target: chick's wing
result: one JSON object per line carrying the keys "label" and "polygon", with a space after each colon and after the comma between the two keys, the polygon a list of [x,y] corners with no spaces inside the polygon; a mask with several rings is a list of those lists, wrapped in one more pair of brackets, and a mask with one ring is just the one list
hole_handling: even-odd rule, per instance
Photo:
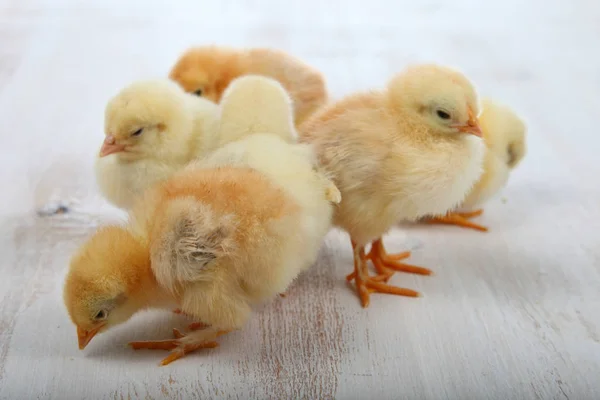
{"label": "chick's wing", "polygon": [[171,202],[167,208],[164,223],[156,241],[151,250],[152,266],[158,281],[161,285],[172,291],[176,285],[202,280],[204,276],[210,272],[210,268],[213,262],[229,253],[233,245],[231,238],[233,231],[232,219],[226,215],[217,216],[209,207],[192,198],[181,198]]}

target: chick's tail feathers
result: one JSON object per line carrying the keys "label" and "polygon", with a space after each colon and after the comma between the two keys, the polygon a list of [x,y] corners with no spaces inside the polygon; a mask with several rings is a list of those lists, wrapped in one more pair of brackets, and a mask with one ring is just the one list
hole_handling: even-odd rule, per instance
{"label": "chick's tail feathers", "polygon": [[292,101],[289,95],[280,83],[270,78],[253,75],[247,75],[234,80],[226,90],[221,101],[221,123],[219,133],[219,147],[252,134],[259,133],[270,133],[278,135],[287,142],[295,142],[297,137],[294,126],[294,122]]}

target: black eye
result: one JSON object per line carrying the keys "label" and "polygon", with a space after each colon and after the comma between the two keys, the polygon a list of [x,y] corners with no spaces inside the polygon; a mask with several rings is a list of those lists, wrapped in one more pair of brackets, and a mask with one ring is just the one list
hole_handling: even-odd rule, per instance
{"label": "black eye", "polygon": [[201,89],[199,89],[193,92],[193,93],[198,96],[202,96],[203,92],[203,90]]}
{"label": "black eye", "polygon": [[449,120],[450,118],[450,114],[442,110],[437,110],[436,112],[438,117],[444,120]]}
{"label": "black eye", "polygon": [[137,130],[130,135],[132,136],[138,136],[142,134],[143,130],[143,128],[141,128]]}
{"label": "black eye", "polygon": [[93,318],[97,320],[102,320],[106,318],[107,314],[106,311],[102,310],[101,310],[96,314],[97,315]]}

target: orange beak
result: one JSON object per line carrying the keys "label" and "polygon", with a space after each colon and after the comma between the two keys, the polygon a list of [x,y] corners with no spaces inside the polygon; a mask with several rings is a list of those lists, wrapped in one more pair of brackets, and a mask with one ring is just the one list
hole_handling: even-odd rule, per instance
{"label": "orange beak", "polygon": [[457,128],[459,132],[465,133],[472,134],[478,137],[482,137],[482,132],[477,118],[473,114],[470,108],[468,112],[469,119],[466,125],[456,125],[455,128]]}
{"label": "orange beak", "polygon": [[101,325],[89,331],[83,330],[82,328],[78,327],[77,328],[77,332],[79,349],[82,350],[86,347],[93,338],[104,325]]}
{"label": "orange beak", "polygon": [[125,145],[119,144],[116,143],[116,140],[113,135],[107,135],[102,145],[99,156],[102,157],[115,153],[120,152],[125,150]]}

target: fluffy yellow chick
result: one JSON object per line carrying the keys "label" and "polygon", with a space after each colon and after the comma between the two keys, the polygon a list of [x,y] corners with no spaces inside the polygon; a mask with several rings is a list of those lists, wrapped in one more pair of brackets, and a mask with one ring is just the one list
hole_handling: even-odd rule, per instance
{"label": "fluffy yellow chick", "polygon": [[225,90],[221,104],[220,117],[221,121],[216,137],[217,148],[223,147],[224,145],[257,133],[265,133],[278,136],[285,141],[291,143],[297,141],[298,137],[293,121],[290,117],[290,111],[293,107],[291,99],[283,86],[277,80],[257,75],[246,75],[232,81],[231,85]]}
{"label": "fluffy yellow chick", "polygon": [[[480,175],[484,148],[477,118],[479,111],[476,91],[464,75],[451,69],[433,65],[420,65],[410,67],[392,79],[385,90],[352,95],[319,111],[300,128],[300,141],[313,144],[323,167],[330,173],[335,184],[341,192],[342,199],[334,218],[334,223],[349,233],[354,251],[354,271],[347,280],[354,279],[363,307],[369,306],[369,293],[377,292],[417,297],[418,292],[383,284],[396,271],[430,274],[430,270],[398,262],[409,256],[410,252],[394,255],[386,254],[381,238],[397,221],[413,221],[428,215],[443,215],[462,201]],[[369,258],[374,264],[380,275],[372,277],[368,275],[366,263]],[[371,251],[365,255],[365,246],[370,243]]]}
{"label": "fluffy yellow chick", "polygon": [[468,219],[481,215],[484,210],[475,208],[480,207],[497,193],[506,185],[510,173],[520,162],[526,154],[526,127],[523,121],[509,108],[494,102],[490,99],[483,99],[482,104],[482,112],[479,117],[486,149],[483,166],[484,171],[479,180],[456,211],[449,213],[445,216],[433,218],[428,222],[456,225],[487,232],[487,227],[474,223]]}
{"label": "fluffy yellow chick", "polygon": [[[339,192],[332,182],[314,169],[315,158],[309,146],[294,144],[284,132],[291,126],[292,114],[289,108],[285,111],[288,119],[273,118],[284,122],[277,128],[272,122],[261,122],[257,126],[270,126],[277,131],[261,133],[242,127],[249,136],[227,144],[207,159],[194,162],[165,181],[158,183],[137,200],[126,226],[111,226],[100,229],[72,259],[64,290],[66,308],[77,329],[80,348],[84,348],[94,336],[128,319],[138,310],[150,307],[170,308],[177,304],[182,312],[207,324],[207,328],[183,334],[174,329],[175,339],[130,343],[135,348],[172,350],[161,364],[165,365],[197,349],[217,346],[215,339],[221,334],[241,328],[250,316],[252,306],[268,300],[285,290],[298,274],[314,263],[323,239],[330,227],[334,203],[339,202]],[[248,94],[237,92],[256,85],[256,80],[242,78],[223,101],[223,115],[231,115],[227,99],[236,107],[240,105],[237,101]],[[249,103],[241,112],[256,121],[249,109],[254,108],[257,114],[270,118],[258,101]],[[234,138],[237,133],[222,131],[228,126],[241,126],[239,118],[234,125],[223,124],[220,134]],[[276,87],[267,82],[265,91],[274,95]],[[261,138],[262,146],[253,146],[255,136]]]}
{"label": "fluffy yellow chick", "polygon": [[97,182],[101,192],[109,201],[118,207],[125,209],[130,208],[135,198],[151,185],[167,178],[182,168],[195,158],[213,149],[215,145],[215,134],[218,127],[219,115],[218,106],[211,102],[186,93],[175,83],[167,79],[136,81],[123,89],[108,102],[105,112],[105,139],[95,163]]}
{"label": "fluffy yellow chick", "polygon": [[193,93],[216,102],[220,101],[225,90],[232,80],[243,75],[252,74],[270,77],[280,82],[289,93],[294,104],[295,124],[298,125],[327,101],[327,92],[323,77],[317,70],[294,57],[278,50],[261,48],[242,50],[227,47],[203,46],[188,49],[179,59],[173,67],[169,74],[170,78],[176,81],[188,92]]}

